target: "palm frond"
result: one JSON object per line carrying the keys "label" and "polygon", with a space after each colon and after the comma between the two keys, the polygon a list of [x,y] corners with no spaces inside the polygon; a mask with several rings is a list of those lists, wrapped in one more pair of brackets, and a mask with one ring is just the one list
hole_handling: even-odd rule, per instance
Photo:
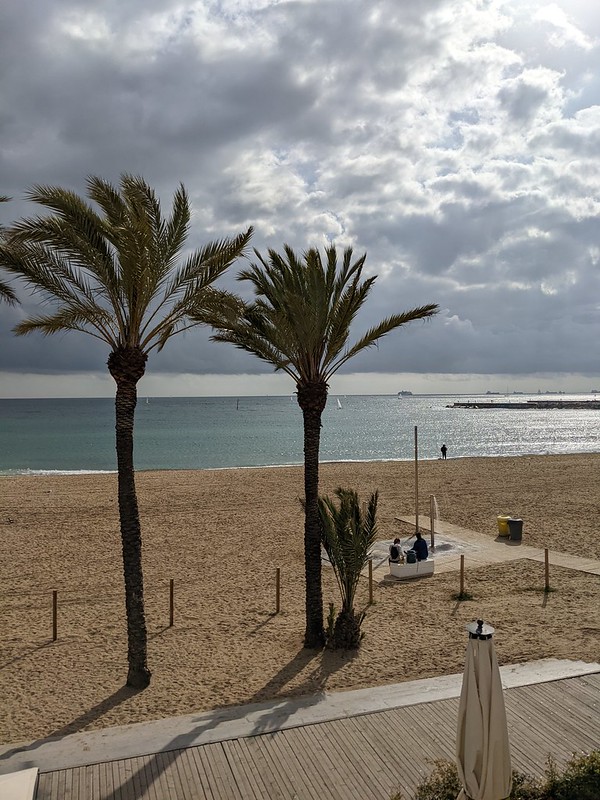
{"label": "palm frond", "polygon": [[110,337],[106,335],[106,331],[110,329],[111,320],[109,315],[98,314],[94,316],[76,309],[64,308],[54,314],[40,315],[34,316],[19,323],[14,327],[13,332],[17,335],[26,335],[35,331],[40,332],[44,335],[49,335],[63,331],[72,330],[84,332],[106,342],[110,342]]}
{"label": "palm frond", "polygon": [[374,276],[361,281],[366,253],[354,260],[352,248],[346,248],[339,264],[335,246],[326,248],[324,259],[316,248],[308,249],[299,257],[289,245],[284,244],[282,254],[270,248],[265,255],[254,249],[256,260],[238,274],[238,280],[250,282],[256,298],[245,311],[246,324],[241,325],[235,320],[213,320],[213,328],[217,331],[213,338],[217,341],[228,341],[270,363],[277,369],[285,369],[303,382],[326,382],[346,361],[397,327],[417,318],[424,318],[437,312],[437,305],[426,306],[389,317],[370,330],[355,344],[348,348],[351,326],[365,303],[375,281]]}
{"label": "palm frond", "polygon": [[[154,191],[142,178],[125,173],[117,188],[96,175],[87,178],[88,197],[95,207],[72,191],[60,187],[37,185],[29,191],[28,198],[49,210],[49,214],[26,218],[15,224],[4,234],[0,249],[0,267],[19,276],[36,292],[55,306],[54,312],[25,320],[19,327],[20,332],[38,331],[53,333],[60,329],[84,331],[102,337],[113,347],[142,347],[144,351],[163,347],[169,337],[200,322],[189,318],[189,310],[201,308],[203,300],[210,306],[212,285],[244,250],[252,234],[252,228],[237,236],[207,245],[189,256],[182,267],[178,268],[178,258],[184,248],[189,229],[190,211],[187,194],[182,184],[176,189],[169,217],[163,217],[160,202]],[[7,299],[12,299],[12,290],[8,287]]]}
{"label": "palm frond", "polygon": [[4,301],[11,305],[16,305],[18,301],[17,297],[14,291],[10,285],[3,281],[0,281],[0,298]]}

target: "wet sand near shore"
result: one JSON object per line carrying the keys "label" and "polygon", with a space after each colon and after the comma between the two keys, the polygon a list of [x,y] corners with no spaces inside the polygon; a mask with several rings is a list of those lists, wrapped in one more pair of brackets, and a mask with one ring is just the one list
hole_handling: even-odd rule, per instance
{"label": "wet sand near shore", "polygon": [[[292,695],[359,688],[462,671],[465,647],[464,624],[480,615],[496,627],[496,648],[501,664],[547,657],[597,660],[600,653],[600,577],[553,566],[551,573],[552,592],[544,594],[543,565],[524,560],[481,568],[466,559],[466,587],[474,599],[457,603],[458,573],[440,574],[424,581],[375,586],[375,604],[366,611],[364,645],[357,654],[302,649],[304,618],[302,468],[282,468],[185,472],[145,472],[137,475],[144,546],[144,568],[152,686],[138,694],[122,689],[126,672],[126,643],[115,475],[13,477],[0,480],[0,619],[0,742],[14,742]],[[600,454],[539,457],[452,459],[419,463],[420,514],[429,514],[429,495],[434,494],[443,520],[496,537],[498,513],[524,518],[523,543],[600,559],[598,484]],[[414,514],[414,465],[410,462],[331,463],[321,465],[321,493],[331,493],[339,486],[357,489],[361,495],[380,489],[380,539],[404,534],[394,516]],[[323,568],[324,606],[340,603],[331,570]],[[52,592],[58,590],[58,640],[52,643]],[[281,567],[281,613],[275,616],[275,569]],[[175,582],[175,625],[169,629],[169,579]],[[357,606],[363,608],[368,599],[367,583],[360,584]]]}

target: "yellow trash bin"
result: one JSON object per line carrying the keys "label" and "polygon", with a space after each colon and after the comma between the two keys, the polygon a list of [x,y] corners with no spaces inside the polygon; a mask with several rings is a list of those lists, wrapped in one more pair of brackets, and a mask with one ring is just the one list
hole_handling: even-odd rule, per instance
{"label": "yellow trash bin", "polygon": [[508,522],[508,520],[512,518],[508,515],[499,515],[497,518],[498,530],[500,536],[509,536],[510,532]]}

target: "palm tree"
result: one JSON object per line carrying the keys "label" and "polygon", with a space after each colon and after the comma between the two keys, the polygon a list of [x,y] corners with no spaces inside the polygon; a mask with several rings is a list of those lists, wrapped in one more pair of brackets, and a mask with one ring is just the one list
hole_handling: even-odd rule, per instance
{"label": "palm tree", "polygon": [[24,219],[7,231],[7,239],[0,249],[0,265],[20,277],[54,306],[49,311],[23,321],[14,328],[17,336],[37,331],[47,335],[66,330],[82,331],[109,345],[108,369],[116,384],[116,445],[118,472],[118,499],[123,558],[128,644],[128,685],[143,689],[151,678],[147,663],[147,635],[144,608],[140,526],[133,459],[133,433],[138,381],[144,376],[149,351],[160,350],[171,336],[199,323],[189,320],[190,308],[212,307],[219,299],[219,291],[211,286],[243,252],[251,236],[252,228],[236,237],[212,242],[180,259],[189,232],[190,208],[187,193],[181,184],[175,192],[170,216],[164,219],[157,196],[142,178],[124,174],[117,189],[97,176],[87,179],[88,197],[98,205],[100,213],[78,195],[61,187],[35,186],[27,197],[54,212],[49,215]]}
{"label": "palm tree", "polygon": [[378,532],[376,521],[378,498],[377,490],[372,495],[363,511],[356,491],[348,489],[338,488],[335,493],[339,501],[339,506],[329,496],[319,497],[319,508],[322,542],[333,568],[342,599],[342,607],[328,638],[328,646],[334,648],[357,649],[362,639],[361,626],[365,616],[365,611],[357,614],[354,609],[354,600],[361,573],[367,563],[370,551],[376,540]]}
{"label": "palm tree", "polygon": [[[17,298],[15,294],[13,289],[5,282],[0,280],[0,299],[12,305],[17,304]],[[0,195],[0,203],[8,202],[11,198],[7,196]],[[3,232],[3,228],[0,227],[0,237]]]}
{"label": "palm tree", "polygon": [[258,261],[240,273],[238,279],[252,283],[257,298],[250,304],[233,295],[217,314],[196,314],[195,318],[212,325],[216,332],[211,338],[216,341],[229,342],[288,374],[295,381],[298,403],[303,413],[304,435],[304,474],[306,614],[305,647],[321,647],[325,640],[322,603],[320,527],[318,505],[319,457],[321,418],[328,398],[328,381],[346,362],[393,330],[413,320],[429,317],[437,312],[437,305],[428,305],[390,316],[369,330],[353,345],[348,345],[351,324],[368,297],[376,278],[361,279],[366,253],[353,263],[351,247],[345,250],[339,267],[335,245],[327,247],[324,260],[317,248],[309,249],[300,257],[286,244],[283,256],[271,248],[266,259],[255,250]]}

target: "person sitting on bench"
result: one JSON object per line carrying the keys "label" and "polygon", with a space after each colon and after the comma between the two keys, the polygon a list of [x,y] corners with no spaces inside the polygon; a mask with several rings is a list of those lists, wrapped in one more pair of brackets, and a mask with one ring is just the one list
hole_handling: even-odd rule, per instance
{"label": "person sitting on bench", "polygon": [[417,560],[422,561],[427,560],[428,556],[428,549],[427,542],[423,538],[420,532],[417,530],[416,536],[416,540],[414,544],[412,549],[415,551]]}
{"label": "person sitting on bench", "polygon": [[401,555],[400,539],[395,537],[393,544],[390,545],[389,550],[389,556],[388,563],[401,563]]}

